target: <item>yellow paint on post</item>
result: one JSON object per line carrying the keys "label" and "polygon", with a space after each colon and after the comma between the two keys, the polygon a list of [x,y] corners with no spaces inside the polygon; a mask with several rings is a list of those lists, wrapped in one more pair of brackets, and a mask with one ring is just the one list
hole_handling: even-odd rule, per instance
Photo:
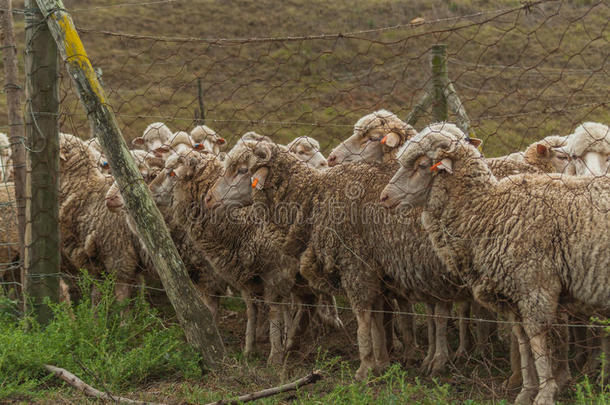
{"label": "yellow paint on post", "polygon": [[79,36],[71,19],[65,14],[58,17],[55,13],[50,17],[58,22],[57,23],[64,35],[64,44],[67,62],[72,65],[76,64],[80,70],[84,73],[85,77],[89,83],[92,90],[102,104],[106,102],[104,93],[99,82]]}

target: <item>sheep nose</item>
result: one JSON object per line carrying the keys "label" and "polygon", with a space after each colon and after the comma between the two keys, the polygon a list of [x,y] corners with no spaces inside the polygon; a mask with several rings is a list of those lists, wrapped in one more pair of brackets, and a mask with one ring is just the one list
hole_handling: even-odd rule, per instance
{"label": "sheep nose", "polygon": [[206,194],[204,201],[205,204],[208,209],[211,209],[213,204],[213,193],[211,191]]}
{"label": "sheep nose", "polygon": [[337,156],[333,154],[332,154],[328,157],[327,161],[328,166],[332,167],[336,165],[337,163]]}
{"label": "sheep nose", "polygon": [[324,161],[320,163],[319,166],[322,169],[328,168],[328,163],[325,161]]}
{"label": "sheep nose", "polygon": [[382,202],[382,203],[388,200],[389,196],[388,197],[387,193],[382,193],[381,197],[380,198],[380,202]]}

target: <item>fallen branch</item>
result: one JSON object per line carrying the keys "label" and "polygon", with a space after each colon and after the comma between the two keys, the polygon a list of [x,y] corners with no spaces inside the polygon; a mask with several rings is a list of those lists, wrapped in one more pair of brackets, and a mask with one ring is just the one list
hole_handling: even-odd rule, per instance
{"label": "fallen branch", "polygon": [[126,398],[112,395],[108,393],[100,391],[87,384],[76,376],[65,369],[50,365],[45,364],[44,368],[63,380],[73,387],[81,391],[88,396],[118,403],[123,403],[141,405],[164,405],[157,403],[133,400]]}
{"label": "fallen branch", "polygon": [[317,370],[310,374],[291,383],[267,389],[257,392],[243,395],[233,400],[221,400],[207,404],[208,405],[218,405],[239,404],[263,398],[285,392],[295,390],[303,386],[319,381],[322,377],[321,371]]}

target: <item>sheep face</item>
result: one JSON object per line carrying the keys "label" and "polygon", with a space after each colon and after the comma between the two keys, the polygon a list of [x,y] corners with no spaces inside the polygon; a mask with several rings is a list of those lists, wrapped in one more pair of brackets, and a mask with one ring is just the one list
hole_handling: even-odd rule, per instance
{"label": "sheep face", "polygon": [[573,167],[576,175],[598,176],[602,176],[610,173],[610,128],[606,125],[600,123],[590,122],[586,122],[577,127],[574,133],[568,136],[566,144],[562,149],[562,151],[571,155]]}
{"label": "sheep face", "polygon": [[112,212],[118,212],[123,209],[124,205],[124,201],[122,196],[118,185],[115,180],[107,192],[105,198],[105,204],[108,210]]}
{"label": "sheep face", "polygon": [[168,157],[163,155],[169,153],[168,143],[172,136],[173,135],[170,129],[163,123],[158,122],[149,125],[145,130],[142,137],[137,137],[132,140],[132,146],[136,149],[141,149],[153,152],[159,157]]}
{"label": "sheep face", "polygon": [[12,168],[10,164],[11,158],[11,152],[10,143],[8,138],[6,134],[0,132],[0,174],[3,181],[7,181],[11,175]]}
{"label": "sheep face", "polygon": [[212,129],[204,125],[197,126],[191,131],[190,136],[195,144],[194,145],[195,149],[200,150],[205,150],[214,153],[217,157],[221,151],[226,145],[226,140],[220,136]]}
{"label": "sheep face", "polygon": [[327,160],[320,151],[320,147],[318,141],[309,137],[299,137],[289,143],[287,146],[292,154],[311,167],[316,169],[323,170],[328,168],[328,164]]}
{"label": "sheep face", "polygon": [[242,207],[253,204],[253,189],[261,190],[264,186],[269,170],[266,166],[269,162],[276,146],[267,142],[244,141],[237,144],[229,153],[225,161],[225,171],[208,192],[205,198],[205,202],[208,209],[221,209]]}
{"label": "sheep face", "polygon": [[437,176],[447,176],[453,173],[454,162],[452,156],[454,151],[463,147],[478,147],[482,141],[474,138],[466,139],[462,132],[456,132],[454,127],[444,128],[447,124],[437,124],[428,127],[410,141],[405,144],[399,155],[400,168],[383,191],[380,198],[381,204],[387,208],[393,208],[399,205],[413,207],[423,206],[426,202],[430,191]]}
{"label": "sheep face", "polygon": [[385,110],[380,110],[363,117],[356,123],[353,134],[334,149],[328,157],[329,166],[334,166],[340,164],[356,161],[364,161],[372,163],[377,162],[382,162],[386,156],[393,156],[405,140],[415,135],[414,129],[409,125],[405,123],[392,113]]}
{"label": "sheep face", "polygon": [[186,181],[192,177],[193,170],[198,161],[197,156],[190,154],[184,155],[172,155],[166,161],[164,170],[160,171],[155,178],[149,185],[153,199],[158,206],[168,206],[172,204],[172,197],[175,185],[180,181]]}

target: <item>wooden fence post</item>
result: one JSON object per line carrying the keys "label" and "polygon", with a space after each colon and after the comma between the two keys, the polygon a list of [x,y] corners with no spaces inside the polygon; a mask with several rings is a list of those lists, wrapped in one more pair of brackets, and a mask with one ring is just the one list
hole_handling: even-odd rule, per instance
{"label": "wooden fence post", "polygon": [[448,120],[448,107],[444,89],[448,80],[446,64],[446,45],[443,44],[433,45],[431,52],[431,62],[432,76],[433,96],[434,100],[432,104],[432,109],[434,120],[438,122]]}
{"label": "wooden fence post", "polygon": [[18,76],[17,48],[15,42],[12,12],[12,0],[0,0],[0,14],[3,33],[2,38],[3,59],[5,76],[5,90],[7,102],[9,133],[9,141],[11,145],[11,158],[13,162],[13,171],[15,191],[15,202],[17,214],[17,224],[19,232],[20,254],[19,278],[23,286],[24,278],[23,261],[24,257],[25,207],[25,195],[26,173],[24,140],[25,142],[24,123],[21,108],[21,99],[22,87],[17,83],[21,83]]}
{"label": "wooden fence post", "polygon": [[43,324],[48,322],[52,316],[50,308],[44,304],[45,297],[56,303],[58,299],[60,252],[58,193],[59,189],[59,139],[58,135],[59,93],[57,75],[58,61],[56,45],[34,0],[26,0],[24,7],[30,11],[25,16],[26,28],[26,49],[25,60],[26,82],[26,131],[28,143],[26,186],[25,264],[24,290],[27,303],[31,302],[37,318]]}
{"label": "wooden fence post", "polygon": [[151,258],[188,341],[201,353],[207,367],[215,367],[224,356],[224,348],[219,334],[211,315],[191,281],[182,261],[175,247],[160,213],[152,199],[147,186],[139,172],[123,138],[115,118],[71,18],[60,0],[35,0],[43,13],[83,105],[95,134],[99,140],[113,170],[113,175],[121,189],[127,208],[136,225],[139,234],[149,252],[153,252]]}

